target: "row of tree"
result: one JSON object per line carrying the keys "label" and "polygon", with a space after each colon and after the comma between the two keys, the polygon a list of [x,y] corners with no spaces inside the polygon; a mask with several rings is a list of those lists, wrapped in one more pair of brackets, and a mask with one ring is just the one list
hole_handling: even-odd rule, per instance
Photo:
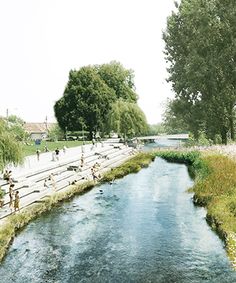
{"label": "row of tree", "polygon": [[137,103],[138,97],[135,90],[134,79],[134,74],[132,70],[125,69],[120,63],[114,61],[108,64],[86,66],[76,70],[71,70],[69,74],[69,79],[64,91],[63,96],[55,103],[54,107],[55,115],[59,125],[65,133],[69,131],[87,130],[90,134],[90,138],[98,132],[103,135],[113,131],[125,137],[144,134],[148,128],[145,115],[139,107]]}
{"label": "row of tree", "polygon": [[232,140],[235,140],[235,122],[236,84],[236,12],[234,0],[182,0],[180,5],[176,4],[176,11],[168,18],[167,25],[167,29],[164,35],[166,60],[169,64],[169,79],[175,92],[175,99],[169,102],[167,114],[169,120],[172,115],[173,122],[179,121],[179,125],[192,132],[197,139],[200,133],[204,132],[209,139],[216,140],[216,137],[220,135],[222,143],[227,143],[227,137],[230,136]]}

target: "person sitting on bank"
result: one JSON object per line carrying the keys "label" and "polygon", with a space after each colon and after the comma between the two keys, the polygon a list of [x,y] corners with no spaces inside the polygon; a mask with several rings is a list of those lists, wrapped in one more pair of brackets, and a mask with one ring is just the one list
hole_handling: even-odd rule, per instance
{"label": "person sitting on bank", "polygon": [[48,179],[50,182],[53,189],[56,190],[56,184],[53,173],[51,173],[48,178]]}
{"label": "person sitting on bank", "polygon": [[13,182],[12,177],[12,171],[5,170],[4,174],[3,175],[3,179],[7,181],[7,183],[11,184]]}

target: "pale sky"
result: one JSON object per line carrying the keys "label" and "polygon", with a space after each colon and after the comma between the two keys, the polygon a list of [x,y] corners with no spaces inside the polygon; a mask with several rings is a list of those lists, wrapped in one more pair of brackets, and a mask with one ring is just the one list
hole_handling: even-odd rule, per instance
{"label": "pale sky", "polygon": [[0,34],[1,38],[0,55],[0,115],[5,116],[8,108],[9,115],[14,114],[19,116],[27,122],[44,122],[47,115],[49,122],[55,122],[53,105],[63,94],[70,70],[79,68],[88,65],[108,63],[113,60],[119,61],[126,68],[134,70],[136,90],[139,96],[138,104],[144,112],[150,125],[161,121],[161,115],[163,111],[163,103],[167,97],[173,97],[170,85],[166,83],[167,74],[163,51],[164,45],[162,38],[162,32],[166,26],[166,19],[174,8],[174,0],[25,0],[8,0],[0,2]]}

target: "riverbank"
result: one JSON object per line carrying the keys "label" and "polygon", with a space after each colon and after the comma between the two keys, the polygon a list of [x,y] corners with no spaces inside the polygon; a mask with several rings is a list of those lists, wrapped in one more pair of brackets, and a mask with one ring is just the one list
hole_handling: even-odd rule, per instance
{"label": "riverbank", "polygon": [[209,224],[217,233],[220,237],[225,242],[227,253],[231,261],[234,268],[236,268],[236,190],[236,163],[231,159],[229,157],[213,153],[205,155],[196,151],[192,152],[168,151],[160,151],[155,154],[171,162],[176,162],[185,163],[189,168],[191,173],[193,171],[195,175],[195,183],[192,189],[194,193],[193,201],[196,205],[203,206],[207,209],[206,219]]}
{"label": "riverbank", "polygon": [[111,181],[117,178],[121,178],[126,175],[131,173],[135,173],[147,166],[154,159],[153,154],[144,153],[140,153],[126,161],[121,165],[117,167],[112,169],[108,172],[104,173],[103,177],[99,181],[95,183],[92,181],[80,181],[73,185],[69,186],[61,192],[57,192],[40,200],[40,202],[31,205],[27,207],[19,213],[11,215],[5,219],[0,228],[0,260],[1,262],[7,252],[9,246],[12,242],[17,233],[23,228],[31,221],[44,213],[48,212],[59,203],[70,199],[75,196],[83,193],[89,190],[95,186],[95,185],[99,185],[105,182]]}

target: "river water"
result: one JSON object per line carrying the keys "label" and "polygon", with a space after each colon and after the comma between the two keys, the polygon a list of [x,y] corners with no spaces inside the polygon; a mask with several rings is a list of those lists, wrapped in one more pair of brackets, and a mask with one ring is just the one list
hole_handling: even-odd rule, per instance
{"label": "river water", "polygon": [[189,176],[185,165],[167,163],[158,157],[148,168],[143,170],[138,173],[127,176],[111,185],[107,184],[95,188],[89,192],[57,207],[48,214],[41,217],[31,223],[17,236],[9,250],[8,254],[0,267],[0,283],[66,283],[89,282],[160,282],[164,283],[173,282],[189,283],[198,282],[236,282],[236,273],[232,270],[224,249],[223,243],[207,224],[205,220],[205,209],[194,206],[192,202],[192,194],[185,192],[193,183]]}

